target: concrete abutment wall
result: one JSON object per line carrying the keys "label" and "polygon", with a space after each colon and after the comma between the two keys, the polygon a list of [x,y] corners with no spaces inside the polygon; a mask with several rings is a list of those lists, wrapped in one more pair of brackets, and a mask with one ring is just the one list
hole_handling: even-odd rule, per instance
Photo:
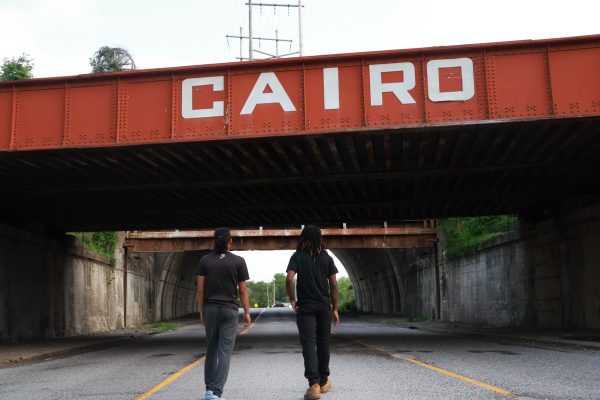
{"label": "concrete abutment wall", "polygon": [[[345,266],[353,283],[358,307],[360,311],[405,316],[424,316],[433,319],[439,315],[445,321],[493,327],[522,327],[556,329],[579,329],[600,330],[600,204],[560,212],[551,218],[536,223],[520,222],[520,229],[486,244],[475,253],[456,260],[446,261],[443,250],[444,245],[441,237],[438,272],[433,248],[411,249],[338,249],[333,251]],[[438,307],[437,289],[440,294]]]}
{"label": "concrete abutment wall", "polygon": [[[42,234],[0,224],[0,341],[6,343],[84,334],[123,328],[123,250],[119,245],[114,266],[105,258],[85,249],[79,240],[71,236],[52,238]],[[128,255],[127,326],[133,326],[182,316],[195,311],[196,295],[194,270],[184,254],[139,254],[133,253]]]}
{"label": "concrete abutment wall", "polygon": [[566,212],[538,223],[520,222],[520,231],[495,240],[488,244],[477,253],[451,262],[442,262],[442,316],[444,320],[499,327],[530,327],[554,329],[581,329],[600,330],[600,204]]}

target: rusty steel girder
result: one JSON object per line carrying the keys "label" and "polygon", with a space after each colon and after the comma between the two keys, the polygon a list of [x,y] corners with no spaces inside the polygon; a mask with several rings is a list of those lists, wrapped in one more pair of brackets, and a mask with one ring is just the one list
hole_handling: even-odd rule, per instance
{"label": "rusty steel girder", "polygon": [[[399,248],[430,247],[437,239],[437,229],[434,221],[428,220],[401,227],[321,229],[327,249],[350,248]],[[213,246],[213,230],[208,230],[196,231],[127,232],[124,246],[133,252],[174,252],[204,250],[211,250]],[[256,230],[231,230],[234,250],[276,250],[295,249],[302,229],[260,229]]]}
{"label": "rusty steel girder", "polygon": [[600,115],[599,87],[600,35],[583,37],[333,55],[134,71],[5,82],[0,82],[0,152],[91,147],[128,146],[140,144],[224,140],[403,128],[592,116]]}

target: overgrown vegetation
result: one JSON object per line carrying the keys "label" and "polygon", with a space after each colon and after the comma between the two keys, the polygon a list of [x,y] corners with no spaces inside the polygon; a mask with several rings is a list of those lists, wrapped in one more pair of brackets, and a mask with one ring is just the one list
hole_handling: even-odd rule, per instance
{"label": "overgrown vegetation", "polygon": [[515,230],[517,226],[517,217],[513,215],[501,215],[499,216],[471,217],[467,218],[450,218],[441,221],[440,226],[446,240],[446,255],[448,260],[452,260],[471,253],[475,251],[478,247],[495,238],[504,234]]}
{"label": "overgrown vegetation", "polygon": [[106,257],[114,264],[115,260],[115,252],[118,242],[118,236],[117,232],[92,232],[88,233],[82,232],[70,232],[69,234],[79,238],[87,249]]}
{"label": "overgrown vegetation", "polygon": [[153,329],[157,329],[163,331],[165,331],[174,330],[178,328],[183,324],[171,322],[157,322],[150,324],[144,325],[145,328]]}
{"label": "overgrown vegetation", "polygon": [[32,71],[33,69],[33,60],[26,54],[22,54],[21,56],[14,58],[10,59],[4,58],[2,63],[0,66],[0,80],[16,80],[29,79],[33,77]]}

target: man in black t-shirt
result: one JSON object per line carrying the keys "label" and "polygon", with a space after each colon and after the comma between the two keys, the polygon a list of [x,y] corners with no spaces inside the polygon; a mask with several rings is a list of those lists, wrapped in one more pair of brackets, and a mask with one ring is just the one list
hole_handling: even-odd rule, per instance
{"label": "man in black t-shirt", "polygon": [[217,228],[214,233],[214,250],[200,260],[197,272],[198,301],[201,324],[205,325],[207,345],[204,374],[206,390],[204,400],[216,400],[221,398],[225,383],[227,379],[231,357],[236,339],[238,320],[238,304],[237,299],[238,293],[244,309],[244,325],[248,326],[251,322],[248,293],[246,282],[249,278],[247,267],[244,259],[229,252],[232,242],[229,229],[225,228]]}
{"label": "man in black t-shirt", "polygon": [[[336,326],[339,322],[338,307],[338,291],[336,276],[338,272],[332,258],[325,250],[320,229],[312,224],[303,229],[298,243],[296,252],[291,256],[287,269],[286,288],[292,306],[297,313],[297,323],[301,343],[305,369],[305,375],[309,383],[309,388],[304,396],[304,400],[313,400],[320,399],[320,394],[331,390],[331,384],[329,367],[330,353],[329,349],[332,319]],[[294,278],[297,273],[297,290],[298,301],[296,302],[294,286]]]}

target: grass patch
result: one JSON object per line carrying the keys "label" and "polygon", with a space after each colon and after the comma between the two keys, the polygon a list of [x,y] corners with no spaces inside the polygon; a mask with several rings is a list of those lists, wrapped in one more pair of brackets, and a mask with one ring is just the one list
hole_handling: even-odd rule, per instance
{"label": "grass patch", "polygon": [[150,324],[144,325],[145,328],[152,329],[158,329],[162,331],[165,331],[174,330],[180,327],[183,324],[171,322],[157,322]]}
{"label": "grass patch", "polygon": [[419,316],[408,316],[406,319],[407,322],[424,322],[428,320],[428,317],[421,315],[417,315]]}
{"label": "grass patch", "polygon": [[388,319],[383,322],[387,325],[397,326],[409,323],[417,323],[424,322],[429,320],[429,318],[423,315],[409,315],[409,316],[397,318],[398,319]]}

